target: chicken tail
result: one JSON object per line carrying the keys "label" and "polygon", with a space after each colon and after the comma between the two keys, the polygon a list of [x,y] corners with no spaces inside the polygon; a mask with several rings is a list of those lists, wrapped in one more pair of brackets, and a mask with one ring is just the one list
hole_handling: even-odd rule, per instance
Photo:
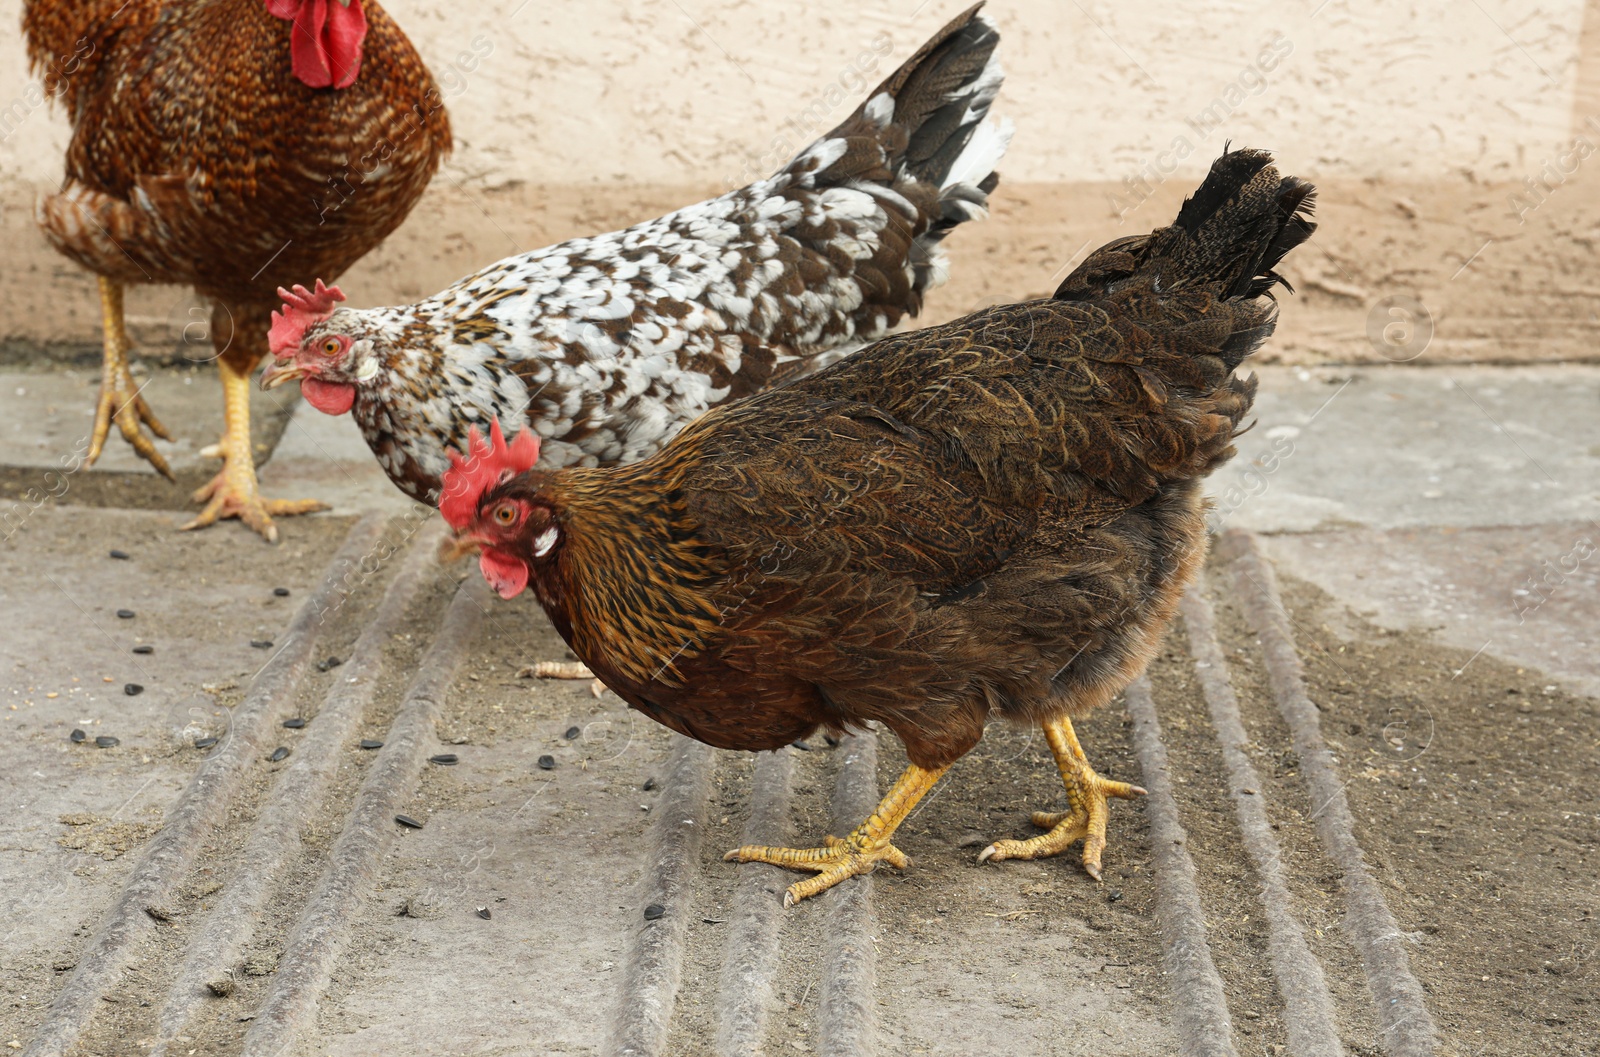
{"label": "chicken tail", "polygon": [[1012,123],[988,115],[1005,76],[995,52],[1000,38],[996,25],[981,13],[981,2],[950,22],[874,90],[842,123],[798,154],[784,169],[798,186],[822,191],[837,187],[868,193],[894,219],[896,231],[885,238],[897,247],[901,260],[880,262],[890,269],[910,268],[910,281],[894,308],[916,314],[926,291],[944,282],[949,270],[939,244],[958,224],[987,217],[988,197],[1000,181],[995,169],[1010,143]]}
{"label": "chicken tail", "polygon": [[1233,333],[1216,351],[1231,372],[1272,333],[1277,315],[1271,292],[1278,284],[1293,292],[1287,281],[1274,270],[1288,252],[1307,240],[1317,227],[1309,218],[1315,202],[1315,189],[1309,182],[1278,173],[1267,150],[1224,150],[1197,191],[1185,201],[1173,225],[1142,235],[1115,240],[1094,252],[1061,283],[1054,296],[1061,300],[1099,300],[1134,285],[1147,285],[1157,292],[1209,289],[1218,300],[1235,303]]}

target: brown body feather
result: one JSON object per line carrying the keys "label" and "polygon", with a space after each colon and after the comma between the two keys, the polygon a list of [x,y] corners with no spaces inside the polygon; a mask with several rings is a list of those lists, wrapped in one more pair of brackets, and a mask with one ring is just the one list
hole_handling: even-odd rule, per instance
{"label": "brown body feather", "polygon": [[1309,233],[1310,185],[1280,177],[1260,151],[1225,154],[1173,227],[1098,250],[1047,300],[994,308],[943,326],[889,338],[813,376],[703,416],[656,456],[625,468],[526,473],[486,492],[480,512],[512,499],[538,511],[537,526],[554,526],[560,541],[537,554],[524,537],[503,545],[530,568],[532,585],[562,635],[603,680],[634,706],[680,732],[725,749],[775,749],[822,727],[880,721],[902,738],[912,763],[935,769],[969,751],[992,715],[1025,722],[1084,713],[1106,702],[1146,665],[1204,549],[1202,477],[1232,454],[1232,439],[1253,398],[1254,383],[1232,372],[1273,329],[1272,265]]}
{"label": "brown body feather", "polygon": [[27,0],[22,18],[31,60],[73,121],[64,188],[41,204],[41,223],[56,248],[91,271],[122,283],[184,283],[217,302],[213,340],[219,352],[247,372],[267,352],[266,329],[278,288],[313,274],[332,280],[394,230],[419,198],[452,143],[448,119],[436,86],[410,42],[374,0],[364,2],[368,26],[358,79],[344,89],[312,89],[291,73],[290,22],[269,15],[263,0]]}

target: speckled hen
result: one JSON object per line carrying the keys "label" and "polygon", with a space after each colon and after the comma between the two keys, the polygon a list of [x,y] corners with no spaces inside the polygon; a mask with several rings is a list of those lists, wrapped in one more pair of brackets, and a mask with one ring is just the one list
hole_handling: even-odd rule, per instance
{"label": "speckled hen", "polygon": [[273,334],[276,363],[261,379],[264,387],[299,378],[308,401],[330,414],[352,413],[390,480],[415,499],[434,504],[450,447],[463,448],[471,426],[524,423],[542,439],[542,466],[625,464],[658,451],[679,428],[714,405],[756,392],[879,336],[921,306],[925,292],[945,277],[940,241],[961,222],[983,216],[1010,130],[986,117],[1002,81],[995,27],[974,8],[947,25],[841,123],[768,178],[626,230],[571,241],[501,261],[414,305],[360,310],[341,307],[337,288],[287,291]]}
{"label": "speckled hen", "polygon": [[104,326],[104,373],[88,461],[98,458],[112,421],[141,456],[171,478],[167,464],[143,429],[169,437],[140,394],[127,366],[130,344],[123,322],[123,287],[135,283],[188,284],[213,302],[210,335],[223,379],[227,430],[210,453],[223,457],[223,470],[194,497],[206,507],[186,528],[237,515],[269,539],[277,539],[272,516],[324,508],[318,501],[264,500],[257,490],[248,416],[249,377],[268,352],[268,329],[279,286],[310,273],[335,277],[374,247],[405,219],[451,146],[451,132],[440,94],[415,49],[375,0],[27,0],[22,17],[30,58],[51,96],[62,101],[73,125],[63,188],[40,203],[39,222],[56,248],[99,276]]}

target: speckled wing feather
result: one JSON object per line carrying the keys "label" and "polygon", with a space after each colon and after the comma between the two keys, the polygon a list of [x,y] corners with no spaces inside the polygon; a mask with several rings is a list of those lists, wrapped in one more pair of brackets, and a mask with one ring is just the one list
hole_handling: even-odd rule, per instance
{"label": "speckled wing feather", "polygon": [[431,502],[450,447],[460,447],[472,424],[525,422],[544,439],[542,466],[605,465],[633,461],[659,450],[681,425],[723,401],[745,396],[816,365],[819,357],[873,340],[920,307],[924,293],[943,279],[945,265],[938,243],[955,225],[982,216],[1010,132],[984,120],[1003,77],[994,54],[999,34],[974,8],[947,26],[838,127],[808,147],[772,177],[623,231],[574,240],[496,263],[424,302],[396,309],[338,310],[307,334],[349,334],[366,364],[350,380],[358,387],[354,414],[385,471],[408,495]]}

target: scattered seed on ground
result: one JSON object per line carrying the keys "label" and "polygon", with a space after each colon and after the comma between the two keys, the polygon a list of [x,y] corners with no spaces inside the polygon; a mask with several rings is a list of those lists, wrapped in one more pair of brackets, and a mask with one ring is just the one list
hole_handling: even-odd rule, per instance
{"label": "scattered seed on ground", "polygon": [[120,740],[116,737],[103,735],[95,738],[95,744],[101,748],[107,748],[114,747],[120,744]]}
{"label": "scattered seed on ground", "polygon": [[109,557],[113,559],[122,560],[128,560],[130,557],[128,553],[118,549],[113,549],[109,551]]}
{"label": "scattered seed on ground", "polygon": [[555,768],[555,761],[553,756],[547,754],[538,757],[537,764],[540,769],[549,770]]}
{"label": "scattered seed on ground", "polygon": [[81,729],[73,729],[69,736],[70,740],[75,743],[82,743],[87,739],[87,735],[85,731]]}
{"label": "scattered seed on ground", "polygon": [[397,814],[394,819],[398,824],[406,828],[419,829],[423,828],[423,823],[407,815],[401,814]]}
{"label": "scattered seed on ground", "polygon": [[279,762],[286,758],[290,755],[290,751],[287,747],[281,746],[276,748],[269,757],[269,762]]}
{"label": "scattered seed on ground", "polygon": [[275,597],[288,597],[290,594],[290,589],[283,587],[277,587],[272,590]]}
{"label": "scattered seed on ground", "polygon": [[792,742],[790,747],[803,751],[812,751],[812,747],[803,740]]}
{"label": "scattered seed on ground", "polygon": [[323,661],[317,663],[316,667],[321,672],[326,672],[341,665],[344,662],[339,658],[335,656],[330,656]]}
{"label": "scattered seed on ground", "polygon": [[656,779],[652,777],[646,780],[642,787],[642,791],[653,791],[657,786]]}
{"label": "scattered seed on ground", "polygon": [[359,742],[358,747],[364,750],[373,750],[381,748],[384,744],[381,740],[368,739],[364,739]]}
{"label": "scattered seed on ground", "polygon": [[126,683],[123,688],[124,692],[127,696],[137,696],[143,693],[145,689],[143,685],[135,683]]}
{"label": "scattered seed on ground", "polygon": [[294,717],[282,721],[282,727],[290,729],[300,729],[306,727],[306,719],[298,717]]}
{"label": "scattered seed on ground", "polygon": [[204,749],[212,747],[219,743],[219,739],[215,737],[204,737],[194,740],[194,747],[198,749]]}
{"label": "scattered seed on ground", "polygon": [[270,640],[251,640],[250,644],[252,648],[263,649],[273,648],[274,643]]}
{"label": "scattered seed on ground", "polygon": [[457,764],[459,759],[456,753],[442,753],[430,757],[429,762],[435,764],[445,766],[449,766]]}
{"label": "scattered seed on ground", "polygon": [[841,743],[840,739],[825,733],[824,738],[825,742],[831,747],[838,747]]}
{"label": "scattered seed on ground", "polygon": [[116,612],[116,616],[121,619],[132,619],[136,616],[135,612],[129,609],[118,609]]}
{"label": "scattered seed on ground", "polygon": [[492,915],[490,909],[486,907],[480,906],[475,911],[477,917],[481,919],[487,920],[491,919]]}
{"label": "scattered seed on ground", "polygon": [[572,726],[567,729],[564,734],[564,738],[567,740],[573,740],[580,736],[582,730],[577,726]]}
{"label": "scattered seed on ground", "polygon": [[644,909],[644,918],[647,920],[656,920],[664,916],[665,912],[665,908],[661,905],[657,904],[651,904]]}
{"label": "scattered seed on ground", "polygon": [[139,655],[146,655],[153,654],[154,650],[154,646],[146,644],[147,645],[138,645],[132,648],[131,653]]}

